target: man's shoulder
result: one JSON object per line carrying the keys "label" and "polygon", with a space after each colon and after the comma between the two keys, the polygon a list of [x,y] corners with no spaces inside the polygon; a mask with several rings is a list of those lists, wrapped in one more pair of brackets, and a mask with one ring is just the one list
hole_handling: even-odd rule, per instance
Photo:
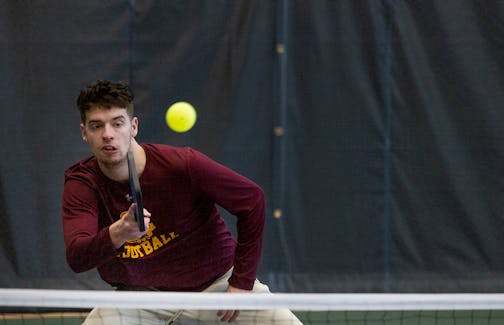
{"label": "man's shoulder", "polygon": [[81,160],[73,164],[66,169],[64,173],[66,180],[73,178],[88,178],[92,177],[97,174],[97,169],[98,167],[96,159],[94,156],[91,156]]}
{"label": "man's shoulder", "polygon": [[148,164],[151,168],[163,169],[164,170],[169,169],[173,173],[179,172],[186,173],[190,167],[195,163],[202,154],[198,151],[188,146],[181,147],[163,144],[141,144],[145,151]]}
{"label": "man's shoulder", "polygon": [[166,153],[179,153],[184,152],[191,148],[187,147],[179,147],[171,145],[166,144],[152,143],[142,143],[141,145],[144,149],[145,150],[149,152]]}
{"label": "man's shoulder", "polygon": [[157,156],[165,160],[187,160],[196,150],[188,146],[180,147],[164,144],[142,143],[142,146],[146,153],[147,157]]}

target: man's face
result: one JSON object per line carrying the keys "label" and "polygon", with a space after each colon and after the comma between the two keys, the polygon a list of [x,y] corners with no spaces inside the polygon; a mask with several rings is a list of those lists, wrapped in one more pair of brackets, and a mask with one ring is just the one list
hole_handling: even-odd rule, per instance
{"label": "man's face", "polygon": [[86,114],[86,122],[80,126],[83,139],[89,143],[92,152],[97,159],[100,166],[107,168],[111,168],[124,162],[132,138],[136,136],[138,129],[138,121],[136,117],[130,119],[125,108],[113,107],[109,109],[97,106],[90,109]]}

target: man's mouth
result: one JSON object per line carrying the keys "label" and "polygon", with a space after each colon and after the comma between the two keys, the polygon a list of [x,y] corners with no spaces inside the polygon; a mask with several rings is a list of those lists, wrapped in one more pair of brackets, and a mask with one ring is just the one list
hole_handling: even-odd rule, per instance
{"label": "man's mouth", "polygon": [[106,153],[113,153],[117,150],[116,147],[108,145],[102,147],[102,151]]}

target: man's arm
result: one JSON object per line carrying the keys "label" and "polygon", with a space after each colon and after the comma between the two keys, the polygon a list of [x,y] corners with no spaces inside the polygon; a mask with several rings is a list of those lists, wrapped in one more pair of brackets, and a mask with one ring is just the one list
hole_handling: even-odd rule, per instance
{"label": "man's arm", "polygon": [[247,178],[216,162],[196,151],[190,151],[189,167],[191,176],[203,192],[215,202],[237,217],[237,243],[233,273],[229,280],[229,284],[233,287],[245,290],[251,290],[254,284],[262,248],[263,234],[265,219],[265,199],[263,190],[256,184]]}
{"label": "man's arm", "polygon": [[[77,180],[68,180],[65,184],[63,195],[62,209],[64,238],[66,246],[67,261],[74,272],[83,272],[89,270],[107,262],[118,254],[118,249],[128,240],[140,238],[146,232],[139,232],[137,223],[134,218],[134,205],[130,206],[129,210],[126,216],[116,221],[109,226],[99,229],[98,212],[99,214],[98,199],[96,193],[87,185]],[[147,230],[150,214],[144,209],[146,225]]]}

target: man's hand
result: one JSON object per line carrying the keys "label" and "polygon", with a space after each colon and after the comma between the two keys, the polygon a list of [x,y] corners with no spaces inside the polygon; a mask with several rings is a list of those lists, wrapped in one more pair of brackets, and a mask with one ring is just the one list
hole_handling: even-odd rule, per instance
{"label": "man's hand", "polygon": [[135,204],[132,204],[124,217],[121,218],[112,224],[109,228],[109,232],[113,246],[117,249],[123,245],[126,241],[131,240],[135,240],[142,237],[147,232],[149,228],[150,218],[151,214],[144,208],[144,215],[145,231],[143,232],[139,231],[138,223],[135,219]]}
{"label": "man's hand", "polygon": [[[217,315],[220,319],[221,321],[226,322],[231,322],[235,321],[238,316],[240,312],[239,310],[218,310]],[[226,292],[231,293],[243,293],[250,292],[250,291],[237,288],[230,285],[229,285],[226,291]]]}

